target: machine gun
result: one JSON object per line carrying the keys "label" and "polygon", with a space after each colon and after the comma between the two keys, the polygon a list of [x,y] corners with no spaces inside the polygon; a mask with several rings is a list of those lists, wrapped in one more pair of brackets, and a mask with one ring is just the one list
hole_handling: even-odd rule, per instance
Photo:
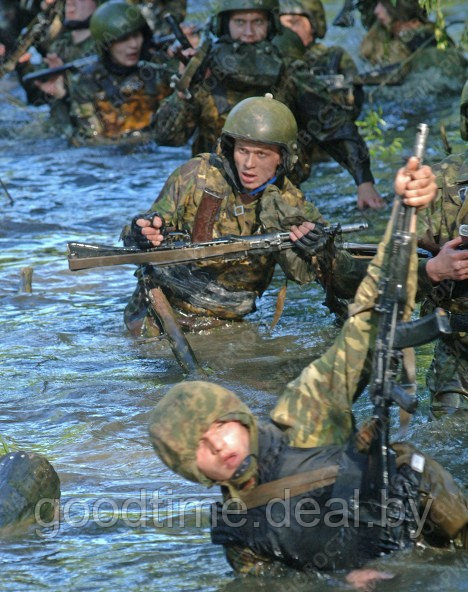
{"label": "machine gun", "polygon": [[[429,342],[443,333],[450,333],[450,327],[446,313],[441,309],[437,309],[433,314],[412,323],[402,323],[406,299],[406,287],[416,226],[416,215],[415,208],[404,205],[402,200],[398,195],[395,199],[392,214],[392,232],[390,242],[382,268],[383,272],[378,290],[379,295],[375,310],[379,315],[369,392],[374,407],[373,414],[373,435],[369,453],[369,478],[367,484],[367,498],[381,508],[388,496],[393,478],[396,474],[395,452],[390,446],[390,407],[395,404],[408,413],[413,413],[417,405],[416,398],[408,394],[397,381],[397,374],[403,359],[402,349]],[[428,130],[427,125],[420,123],[415,145],[414,154],[422,161]],[[414,326],[421,327],[421,323],[425,323],[425,330],[414,332]]]}
{"label": "machine gun", "polygon": [[[188,242],[188,236],[184,235],[181,240],[181,233],[170,234],[161,246],[146,251],[130,248],[72,242],[68,243],[68,257],[69,267],[71,271],[90,268],[123,264],[139,264],[168,265],[183,264],[217,258],[237,259],[249,254],[253,255],[271,252],[276,252],[295,247],[289,236],[289,232],[275,232],[273,233],[244,236],[236,236],[230,235],[205,242],[195,243]],[[366,229],[368,225],[364,222],[355,224],[333,225],[324,229],[331,236],[341,233],[348,233]]]}
{"label": "machine gun", "polygon": [[14,70],[21,56],[26,53],[31,46],[37,44],[42,38],[46,36],[55,18],[61,16],[63,8],[64,0],[57,0],[54,4],[45,6],[47,7],[37,14],[25,30],[20,36],[14,50],[10,52],[5,61],[0,66],[0,79],[6,74]]}

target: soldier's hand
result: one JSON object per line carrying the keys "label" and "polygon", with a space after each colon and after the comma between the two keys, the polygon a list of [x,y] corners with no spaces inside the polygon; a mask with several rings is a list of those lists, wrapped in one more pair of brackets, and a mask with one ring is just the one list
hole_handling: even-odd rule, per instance
{"label": "soldier's hand", "polygon": [[426,165],[419,167],[419,160],[415,157],[411,157],[408,161],[407,165],[399,170],[395,178],[395,190],[397,194],[401,195],[405,204],[411,206],[421,209],[427,206],[435,197],[437,193],[437,185],[435,181],[435,176],[430,167]]}
{"label": "soldier's hand", "polygon": [[458,250],[457,247],[461,246],[463,239],[458,237],[444,244],[437,256],[427,261],[426,268],[426,272],[430,280],[434,283],[438,283],[446,279],[460,281],[468,279],[468,250]]}
{"label": "soldier's hand", "polygon": [[145,250],[160,246],[164,239],[163,229],[164,227],[164,222],[162,218],[156,214],[151,214],[147,216],[137,216],[132,220],[131,229],[131,237],[140,249]]}
{"label": "soldier's hand", "polygon": [[299,226],[293,225],[290,230],[290,239],[294,242],[295,246],[303,251],[309,256],[313,256],[326,244],[328,237],[322,225],[306,221]]}
{"label": "soldier's hand", "polygon": [[346,577],[346,581],[356,590],[364,592],[370,592],[375,589],[375,585],[377,581],[382,580],[393,579],[394,575],[388,572],[384,572],[369,568],[362,568],[351,571]]}
{"label": "soldier's hand", "polygon": [[357,205],[358,209],[367,209],[365,208],[377,209],[381,208],[385,206],[385,202],[375,189],[373,183],[369,182],[366,182],[359,185],[357,189],[358,194]]}
{"label": "soldier's hand", "polygon": [[50,68],[54,68],[63,65],[63,60],[55,53],[50,53],[45,56],[44,61],[47,65]]}

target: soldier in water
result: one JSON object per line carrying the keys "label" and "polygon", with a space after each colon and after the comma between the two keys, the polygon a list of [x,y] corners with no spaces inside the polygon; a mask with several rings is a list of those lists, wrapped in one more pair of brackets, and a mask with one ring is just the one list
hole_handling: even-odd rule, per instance
{"label": "soldier in water", "polygon": [[[313,144],[317,144],[351,173],[356,183],[359,207],[380,207],[384,203],[374,188],[374,181],[370,168],[370,160],[367,148],[348,112],[332,101],[326,87],[312,78],[306,64],[300,61],[291,62],[283,57],[272,41],[280,29],[278,14],[279,5],[277,0],[221,0],[210,27],[217,39],[210,47],[190,86],[191,99],[175,92],[161,104],[156,115],[155,140],[164,145],[184,145],[196,131],[192,148],[194,154],[212,151],[229,112],[236,103],[245,98],[273,92],[275,97],[289,106],[296,117],[300,131],[299,140],[302,156],[306,156]],[[302,157],[292,176],[296,184],[308,177],[311,163]]]}

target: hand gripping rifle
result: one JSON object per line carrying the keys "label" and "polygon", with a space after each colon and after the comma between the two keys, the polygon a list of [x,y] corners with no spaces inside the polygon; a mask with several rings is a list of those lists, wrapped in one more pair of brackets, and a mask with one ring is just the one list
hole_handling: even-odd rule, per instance
{"label": "hand gripping rifle", "polygon": [[[280,251],[294,247],[294,243],[289,239],[289,232],[273,232],[273,233],[244,236],[238,236],[230,235],[205,242],[193,243],[183,240],[179,240],[181,233],[170,234],[161,246],[145,251],[133,248],[117,247],[95,244],[89,244],[73,242],[68,243],[68,259],[70,271],[75,271],[83,269],[124,264],[132,264],[175,265],[222,257],[228,259],[237,259],[249,254],[253,255]],[[323,229],[332,236],[338,233],[346,233],[367,229],[367,222],[354,224],[332,225]],[[356,244],[352,243],[355,251]]]}
{"label": "hand gripping rifle", "polygon": [[[403,323],[403,314],[407,297],[406,288],[416,226],[416,208],[404,205],[401,197],[396,195],[392,213],[392,234],[383,267],[379,288],[379,295],[375,310],[379,316],[369,392],[374,407],[373,414],[373,437],[369,454],[369,479],[367,485],[367,492],[370,500],[378,500],[387,499],[392,478],[396,474],[395,453],[390,446],[389,436],[390,422],[390,407],[395,404],[408,413],[413,413],[417,405],[416,398],[408,394],[397,381],[397,374],[403,358],[402,349],[426,343],[436,338],[442,333],[450,333],[448,318],[443,309],[437,309],[433,314],[416,321]],[[428,130],[428,125],[420,124],[418,130],[414,152],[421,162],[423,157]]]}

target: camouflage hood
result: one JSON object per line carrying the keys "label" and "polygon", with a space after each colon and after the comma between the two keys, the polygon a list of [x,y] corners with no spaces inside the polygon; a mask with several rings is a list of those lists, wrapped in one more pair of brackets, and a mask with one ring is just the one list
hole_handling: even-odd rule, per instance
{"label": "camouflage hood", "polygon": [[231,391],[219,385],[203,381],[186,381],[172,387],[164,397],[155,407],[151,415],[149,432],[152,444],[157,454],[170,469],[191,481],[198,482],[209,487],[215,483],[201,472],[196,465],[196,453],[199,442],[202,436],[214,421],[238,421],[247,427],[250,433],[250,456],[248,465],[239,477],[235,476],[229,481],[229,485],[239,486],[256,474],[258,449],[258,431],[256,421],[249,408]]}

